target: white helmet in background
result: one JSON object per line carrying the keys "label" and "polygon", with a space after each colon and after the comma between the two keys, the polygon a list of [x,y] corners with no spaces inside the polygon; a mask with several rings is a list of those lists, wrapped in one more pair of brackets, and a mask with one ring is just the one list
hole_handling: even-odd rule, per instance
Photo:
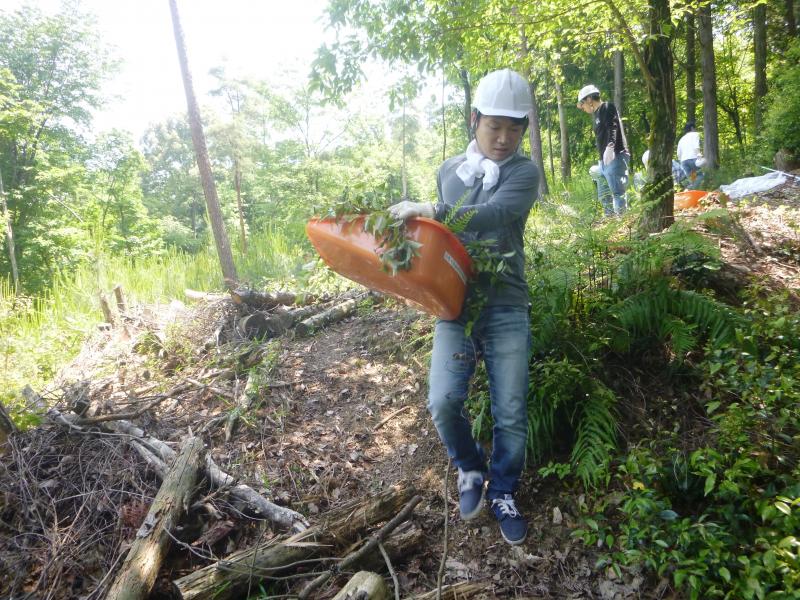
{"label": "white helmet in background", "polygon": [[491,72],[482,78],[478,85],[473,103],[473,105],[481,114],[489,116],[500,116],[516,118],[526,117],[532,108],[532,100],[528,82],[518,73],[508,68]]}
{"label": "white helmet in background", "polygon": [[578,103],[582,102],[585,98],[593,94],[599,94],[600,90],[596,86],[592,84],[588,84],[581,88],[578,94]]}
{"label": "white helmet in background", "polygon": [[601,176],[601,170],[598,164],[593,164],[589,169],[590,178],[597,179]]}
{"label": "white helmet in background", "polygon": [[700,168],[704,166],[705,165],[707,161],[705,157],[701,156],[700,156],[696,159],[695,163],[696,167]]}
{"label": "white helmet in background", "polygon": [[643,164],[645,168],[647,167],[649,159],[650,152],[648,148],[643,154],[641,158]]}

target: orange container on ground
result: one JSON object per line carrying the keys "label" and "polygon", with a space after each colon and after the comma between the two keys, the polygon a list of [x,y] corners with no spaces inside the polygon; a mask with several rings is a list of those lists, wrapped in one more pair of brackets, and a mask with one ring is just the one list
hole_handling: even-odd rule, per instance
{"label": "orange container on ground", "polygon": [[696,207],[702,199],[708,195],[708,192],[701,190],[688,190],[674,194],[674,209],[683,209]]}
{"label": "orange container on ground", "polygon": [[421,244],[409,270],[398,270],[395,275],[383,269],[380,256],[380,242],[370,233],[363,230],[364,216],[349,221],[345,219],[313,219],[306,224],[306,234],[327,265],[341,275],[365,286],[403,299],[423,311],[443,319],[455,319],[461,312],[468,280],[472,275],[472,262],[465,248],[449,229],[437,221],[421,217],[409,219],[406,223],[406,237]]}

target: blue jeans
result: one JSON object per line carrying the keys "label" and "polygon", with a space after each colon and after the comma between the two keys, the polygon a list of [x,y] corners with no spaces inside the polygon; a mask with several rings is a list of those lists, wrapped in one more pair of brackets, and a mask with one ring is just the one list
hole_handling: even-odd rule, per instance
{"label": "blue jeans", "polygon": [[599,164],[603,178],[598,183],[598,194],[606,217],[615,214],[619,216],[627,210],[627,199],[626,192],[628,185],[628,168],[630,156],[621,152],[609,165],[604,165],[601,160]]}
{"label": "blue jeans", "polygon": [[704,178],[703,171],[698,168],[696,164],[696,159],[688,159],[681,162],[681,167],[687,180],[686,183],[686,189],[697,189],[701,184]]}
{"label": "blue jeans", "polygon": [[528,361],[531,342],[527,307],[507,306],[485,307],[474,325],[470,336],[466,337],[463,321],[437,320],[435,328],[429,382],[428,408],[440,437],[455,465],[465,471],[475,470],[486,471],[485,457],[482,449],[475,441],[464,405],[468,395],[469,382],[475,370],[478,359],[482,357],[488,376],[493,426],[493,444],[489,472],[488,498],[492,499],[516,492],[524,464],[527,429],[527,396],[529,380]]}

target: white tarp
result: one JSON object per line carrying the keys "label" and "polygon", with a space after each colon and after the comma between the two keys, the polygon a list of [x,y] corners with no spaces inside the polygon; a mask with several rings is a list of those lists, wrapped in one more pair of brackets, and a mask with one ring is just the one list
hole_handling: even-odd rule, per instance
{"label": "white tarp", "polygon": [[731,199],[735,200],[746,196],[765,191],[782,184],[787,180],[786,176],[779,172],[774,172],[759,176],[739,179],[727,185],[721,185],[719,189]]}

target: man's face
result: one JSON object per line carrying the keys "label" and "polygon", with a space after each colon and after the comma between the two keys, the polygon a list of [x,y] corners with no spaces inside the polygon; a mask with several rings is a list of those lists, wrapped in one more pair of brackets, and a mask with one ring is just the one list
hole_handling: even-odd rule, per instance
{"label": "man's face", "polygon": [[479,119],[475,134],[478,147],[485,156],[495,161],[501,161],[509,157],[519,146],[525,130],[525,125],[515,123],[508,117],[482,115]]}
{"label": "man's face", "polygon": [[586,113],[591,115],[594,111],[594,106],[592,100],[588,97],[578,102],[576,106],[581,110]]}

